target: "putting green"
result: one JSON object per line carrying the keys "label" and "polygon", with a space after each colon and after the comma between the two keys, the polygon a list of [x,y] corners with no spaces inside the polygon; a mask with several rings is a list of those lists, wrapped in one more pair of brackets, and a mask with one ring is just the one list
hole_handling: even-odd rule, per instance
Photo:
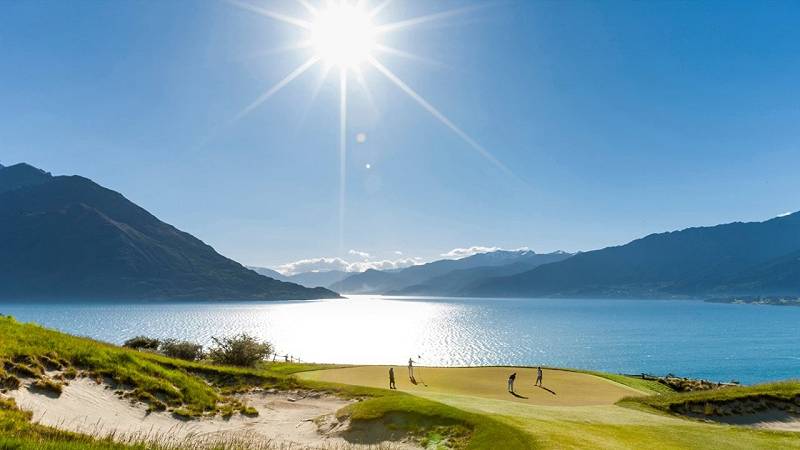
{"label": "putting green", "polygon": [[[511,401],[533,405],[564,406],[612,405],[623,397],[645,394],[637,390],[594,375],[557,369],[543,369],[543,387],[535,387],[536,368],[487,367],[463,368],[415,367],[416,384],[409,380],[407,367],[394,366],[397,390],[425,396],[445,394]],[[305,372],[296,375],[304,379],[373,387],[388,388],[388,366],[359,366],[353,367]],[[515,395],[507,392],[507,381],[509,374],[516,372]]]}

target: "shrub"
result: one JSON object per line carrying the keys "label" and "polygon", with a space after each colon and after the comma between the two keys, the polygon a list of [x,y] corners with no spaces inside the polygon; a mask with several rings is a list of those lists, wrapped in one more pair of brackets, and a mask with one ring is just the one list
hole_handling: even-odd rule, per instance
{"label": "shrub", "polygon": [[180,341],[172,339],[169,339],[162,342],[160,346],[160,351],[165,355],[173,358],[177,358],[192,361],[202,359],[203,355],[202,345],[186,341]]}
{"label": "shrub", "polygon": [[210,349],[208,353],[209,358],[219,364],[241,366],[253,366],[258,362],[263,360],[273,353],[273,348],[271,344],[267,342],[263,342],[252,336],[244,333],[230,337],[222,338],[211,337],[216,345]]}
{"label": "shrub", "polygon": [[154,338],[150,338],[145,336],[137,336],[124,342],[123,346],[126,347],[136,349],[143,349],[154,350],[158,349],[159,345],[161,344],[160,340]]}

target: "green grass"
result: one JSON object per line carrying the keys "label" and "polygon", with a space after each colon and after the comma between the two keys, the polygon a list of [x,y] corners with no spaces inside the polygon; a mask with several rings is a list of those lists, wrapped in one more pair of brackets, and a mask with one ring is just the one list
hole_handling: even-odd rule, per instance
{"label": "green grass", "polygon": [[[441,403],[402,393],[393,393],[368,401],[351,404],[340,411],[338,415],[349,415],[352,422],[383,420],[387,417],[402,417],[402,426],[411,433],[420,434],[429,429],[431,424],[444,424],[458,427],[465,427],[470,431],[470,436],[465,445],[467,449],[494,449],[501,441],[503,449],[530,449],[537,448],[536,441],[532,436],[522,432],[518,429],[487,416],[463,411]],[[398,419],[391,422],[396,425]]]}
{"label": "green grass", "polygon": [[[342,417],[347,416],[355,424],[377,421],[432,443],[441,438],[469,449],[493,448],[497,442],[504,442],[504,448],[511,450],[534,448],[533,438],[520,430],[483,415],[467,412],[430,400],[387,390],[298,380],[290,374],[304,371],[340,367],[329,365],[265,363],[255,368],[222,367],[200,362],[190,362],[120,347],[97,341],[68,335],[33,324],[20,323],[9,317],[0,317],[0,366],[13,370],[23,366],[27,378],[40,383],[48,382],[42,370],[57,361],[65,376],[88,376],[115,384],[120,392],[149,404],[152,410],[168,409],[176,416],[189,420],[200,415],[219,414],[227,417],[235,411],[247,415],[256,415],[255,410],[233,399],[230,394],[245,391],[253,387],[285,389],[307,389],[331,393],[347,398],[358,398],[357,402],[339,412]],[[26,413],[7,407],[0,411],[0,449],[32,448],[103,449],[129,448],[111,442],[31,424]],[[158,448],[145,444],[132,444],[132,448]]]}
{"label": "green grass", "polygon": [[646,393],[665,394],[670,394],[676,392],[668,386],[667,386],[654,380],[648,380],[633,376],[608,373],[604,372],[577,370],[580,372],[589,374],[604,378]]}
{"label": "green grass", "polygon": [[[71,336],[31,324],[21,324],[10,318],[0,317],[0,380],[47,381],[44,370],[61,369],[64,380],[50,380],[59,383],[81,375],[117,383],[120,394],[148,403],[153,410],[169,409],[173,414],[191,420],[202,414],[217,414],[227,417],[233,414],[252,414],[248,406],[230,395],[255,387],[285,389],[307,389],[360,400],[337,412],[340,419],[348,418],[354,426],[376,424],[410,434],[430,448],[440,448],[445,444],[467,449],[604,448],[698,448],[754,449],[763,448],[800,448],[800,438],[797,434],[712,424],[679,418],[669,413],[671,406],[689,401],[722,401],[765,395],[788,400],[797,399],[800,394],[800,381],[679,394],[656,382],[621,375],[587,372],[653,395],[623,399],[619,405],[572,407],[540,406],[502,400],[436,393],[414,395],[382,389],[296,379],[292,374],[303,371],[334,368],[340,366],[285,363],[264,363],[255,368],[224,367],[172,359],[156,354],[127,349],[83,338]],[[121,444],[104,437],[93,437],[61,431],[31,423],[29,414],[19,410],[10,402],[0,402],[0,449],[55,449],[78,450],[165,449],[157,443],[132,442]],[[244,449],[244,444],[222,443],[214,449],[225,450]]]}
{"label": "green grass", "polygon": [[671,412],[675,406],[687,403],[718,402],[725,402],[744,399],[762,397],[773,398],[796,403],[800,406],[800,381],[792,380],[788,381],[750,386],[729,387],[711,390],[682,393],[674,393],[656,396],[629,398],[623,399],[620,404],[633,407],[643,406],[664,412]]}

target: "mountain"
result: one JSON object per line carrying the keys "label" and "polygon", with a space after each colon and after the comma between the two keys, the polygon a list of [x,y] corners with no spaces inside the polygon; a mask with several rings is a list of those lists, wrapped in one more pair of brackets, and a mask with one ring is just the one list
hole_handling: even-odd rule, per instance
{"label": "mountain", "polygon": [[277,280],[285,282],[290,282],[289,278],[274,270],[268,268],[253,266],[247,266],[245,267],[261,275]]}
{"label": "mountain", "polygon": [[314,271],[304,272],[288,276],[280,273],[272,269],[252,266],[246,266],[250,269],[262,275],[282,281],[291,282],[307,287],[327,287],[342,280],[351,274],[346,272],[337,270],[321,271]]}
{"label": "mountain", "polygon": [[309,287],[315,287],[320,286],[325,287],[329,287],[336,283],[341,281],[351,275],[351,273],[337,270],[330,270],[328,271],[314,271],[301,273],[288,277],[290,281]]}
{"label": "mountain", "polygon": [[120,194],[79,176],[54,176],[26,164],[0,168],[0,299],[158,299],[237,300],[311,299],[339,296],[326,289],[311,289],[262,276],[219,254],[211,247],[191,235],[161,221]]}
{"label": "mountain", "polygon": [[[435,295],[430,287],[425,287],[430,280],[447,275],[454,271],[505,266],[526,261],[534,265],[536,260],[560,260],[571,256],[561,252],[545,255],[541,255],[529,250],[518,250],[514,251],[498,250],[498,251],[483,253],[456,260],[440,260],[425,264],[413,266],[395,271],[387,271],[369,270],[365,272],[352,275],[338,283],[331,285],[331,289],[341,292],[356,294],[372,294],[405,293],[407,288],[412,290],[407,293]],[[441,282],[450,284],[441,292],[451,292],[455,284],[468,282],[470,274],[457,274]],[[479,271],[470,275],[478,276]]]}
{"label": "mountain", "polygon": [[2,177],[0,177],[0,193],[23,187],[46,183],[52,179],[52,174],[24,163],[20,163],[9,167],[0,166],[0,171],[2,171]]}
{"label": "mountain", "polygon": [[522,297],[565,296],[587,297],[591,296],[614,297],[699,297],[712,295],[749,294],[767,295],[778,294],[800,294],[800,212],[762,222],[743,223],[739,222],[709,227],[699,227],[647,236],[624,245],[582,253],[560,262],[544,265],[515,275],[493,278],[470,288],[465,294],[479,296],[518,296]]}
{"label": "mountain", "polygon": [[454,270],[443,275],[431,278],[422,283],[406,287],[396,291],[388,292],[389,295],[415,295],[438,296],[462,296],[464,292],[468,292],[471,288],[490,278],[513,275],[527,271],[544,264],[561,261],[573,256],[573,254],[562,252],[557,252],[545,254],[538,254],[532,252],[520,256],[516,262],[498,266],[484,266],[458,270]]}

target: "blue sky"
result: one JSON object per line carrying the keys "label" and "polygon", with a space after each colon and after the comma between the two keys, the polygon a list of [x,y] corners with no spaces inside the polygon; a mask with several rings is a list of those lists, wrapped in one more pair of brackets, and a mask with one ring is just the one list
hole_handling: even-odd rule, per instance
{"label": "blue sky", "polygon": [[[246,264],[273,266],[301,259],[338,256],[350,261],[408,258],[433,259],[454,248],[474,246],[529,247],[537,251],[587,250],[625,242],[649,233],[738,220],[761,220],[799,208],[800,126],[800,5],[796,2],[560,2],[508,1],[391,34],[386,42],[433,62],[381,55],[385,64],[515,173],[514,178],[499,170],[373,69],[363,71],[376,108],[356,84],[349,89],[347,184],[343,239],[339,241],[338,79],[332,74],[312,100],[320,70],[312,69],[241,120],[231,123],[235,115],[309,56],[307,51],[270,51],[298,40],[297,29],[219,1],[175,2],[32,1],[2,3],[0,11],[0,163],[28,162],[57,174],[81,174],[122,193],[166,221],[203,239],[222,253]],[[472,5],[464,1],[396,1],[379,14],[381,23]],[[294,1],[251,1],[273,10],[302,15],[304,10]],[[351,249],[371,254],[369,258],[347,253]],[[357,144],[355,134],[366,133],[367,141]]]}

